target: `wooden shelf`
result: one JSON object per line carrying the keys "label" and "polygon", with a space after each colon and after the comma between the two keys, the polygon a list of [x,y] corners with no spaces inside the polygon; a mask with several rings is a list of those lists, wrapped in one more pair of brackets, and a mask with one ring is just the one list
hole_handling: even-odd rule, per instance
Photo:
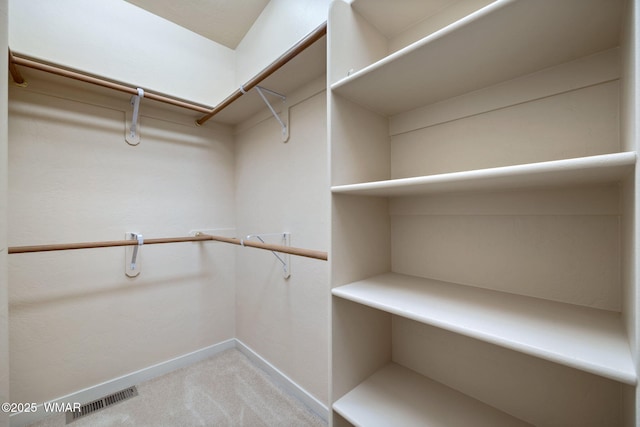
{"label": "wooden shelf", "polygon": [[427,324],[547,360],[631,385],[636,384],[636,374],[620,313],[562,303],[393,273],[389,273],[332,289],[333,295]]}
{"label": "wooden shelf", "polygon": [[364,183],[334,186],[331,192],[355,195],[396,197],[400,196],[423,195],[441,192],[480,191],[503,190],[543,187],[565,186],[612,182],[619,180],[633,170],[636,160],[636,152],[624,152],[579,158],[476,170]]}
{"label": "wooden shelf", "polygon": [[484,426],[488,427],[511,426],[526,426],[530,425],[481,402],[396,364],[391,363],[368,378],[333,404],[333,409],[347,420],[357,426],[375,427],[398,426],[420,426],[449,427]]}
{"label": "wooden shelf", "polygon": [[[553,0],[499,0],[374,63],[333,84],[332,91],[378,113],[389,116],[505,81],[552,66],[601,51],[618,45],[622,12],[621,2],[606,2],[595,0],[567,0],[560,2]],[[396,7],[394,2],[389,2],[389,8]]]}

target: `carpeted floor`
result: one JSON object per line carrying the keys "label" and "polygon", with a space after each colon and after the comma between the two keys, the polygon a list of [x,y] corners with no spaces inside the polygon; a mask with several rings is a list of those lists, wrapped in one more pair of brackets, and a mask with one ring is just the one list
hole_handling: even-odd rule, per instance
{"label": "carpeted floor", "polygon": [[[326,427],[326,423],[297,400],[287,394],[274,384],[268,375],[251,363],[242,353],[234,349],[225,351],[209,359],[138,385],[139,395],[72,422],[69,427],[101,427],[124,426],[146,427],[237,426],[255,427],[264,426]],[[60,427],[66,425],[65,414],[56,414],[29,427]]]}

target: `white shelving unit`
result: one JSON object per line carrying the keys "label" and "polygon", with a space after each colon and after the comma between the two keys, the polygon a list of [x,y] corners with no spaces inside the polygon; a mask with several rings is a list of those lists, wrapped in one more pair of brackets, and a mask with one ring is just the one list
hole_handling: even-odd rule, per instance
{"label": "white shelving unit", "polygon": [[332,390],[333,426],[422,425],[523,425],[640,426],[638,379],[638,288],[635,269],[638,213],[637,148],[633,124],[637,122],[637,0],[459,0],[378,2],[334,0],[329,15],[328,59],[332,213]]}

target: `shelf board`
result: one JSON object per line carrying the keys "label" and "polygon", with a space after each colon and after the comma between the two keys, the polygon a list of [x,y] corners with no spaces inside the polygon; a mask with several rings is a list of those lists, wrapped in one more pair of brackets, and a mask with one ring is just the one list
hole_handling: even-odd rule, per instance
{"label": "shelf board", "polygon": [[553,187],[613,182],[617,181],[633,170],[636,160],[636,152],[616,153],[569,159],[450,173],[354,184],[333,186],[331,192],[355,195],[393,197],[419,195],[425,195],[442,192],[481,191],[489,191],[545,187]]}
{"label": "shelf board", "polygon": [[636,385],[636,374],[620,313],[613,312],[451,283],[392,273],[388,273],[332,289],[333,295],[417,321],[547,360],[631,385]]}
{"label": "shelf board", "polygon": [[394,363],[390,363],[360,384],[333,404],[333,409],[353,425],[370,427],[403,426],[463,427],[469,426],[488,427],[511,426],[526,426],[530,425],[479,401]]}
{"label": "shelf board", "polygon": [[[358,71],[332,85],[333,92],[367,108],[387,116],[396,114],[466,93],[617,46],[622,14],[622,1],[611,2],[596,0],[565,0],[561,2],[554,0],[499,0]],[[396,7],[394,2],[389,2],[389,8]]]}

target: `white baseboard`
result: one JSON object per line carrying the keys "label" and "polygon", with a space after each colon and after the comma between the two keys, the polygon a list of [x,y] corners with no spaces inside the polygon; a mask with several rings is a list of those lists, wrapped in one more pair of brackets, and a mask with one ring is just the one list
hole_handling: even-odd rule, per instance
{"label": "white baseboard", "polygon": [[328,407],[314,397],[296,383],[286,375],[254,351],[236,338],[236,348],[247,357],[256,365],[263,370],[283,389],[289,394],[301,402],[326,422],[328,422],[329,415],[329,411]]}
{"label": "white baseboard", "polygon": [[[53,400],[52,403],[72,403],[79,402],[84,404],[121,390],[169,373],[176,370],[193,364],[206,359],[216,354],[228,349],[236,348],[236,339],[230,339],[222,342],[175,358],[116,378]],[[44,409],[44,404],[39,404],[36,412],[25,412],[12,414],[10,418],[10,427],[23,427],[36,422],[50,415]]]}
{"label": "white baseboard", "polygon": [[[240,341],[234,338],[222,342],[125,375],[114,379],[70,394],[50,401],[54,403],[72,403],[79,402],[84,404],[121,390],[169,373],[181,368],[197,363],[225,350],[236,348],[246,356],[255,364],[269,375],[281,388],[304,404],[311,410],[327,422],[329,415],[328,408],[298,385],[279,370]],[[10,427],[23,427],[36,422],[50,415],[44,409],[44,404],[39,404],[36,412],[24,412],[10,415]]]}

